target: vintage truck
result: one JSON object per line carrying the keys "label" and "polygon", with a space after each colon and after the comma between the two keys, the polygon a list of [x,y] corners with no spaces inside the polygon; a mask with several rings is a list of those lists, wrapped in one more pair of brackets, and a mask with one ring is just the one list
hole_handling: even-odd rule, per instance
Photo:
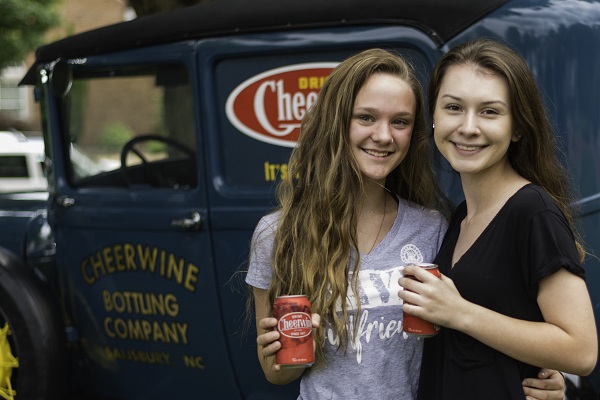
{"label": "vintage truck", "polygon": [[[562,139],[561,151],[580,192],[581,220],[589,252],[600,256],[600,2],[577,0],[462,0],[448,1],[426,0],[308,0],[284,2],[273,0],[219,0],[101,28],[41,46],[22,84],[31,86],[42,112],[48,191],[40,193],[14,193],[0,196],[0,397],[7,399],[137,400],[142,399],[296,399],[297,384],[279,387],[266,382],[257,360],[254,322],[246,306],[247,294],[244,273],[251,234],[259,218],[275,206],[274,190],[278,180],[287,174],[287,160],[297,138],[299,123],[332,68],[345,57],[372,46],[397,50],[416,67],[424,87],[435,61],[449,48],[471,38],[485,36],[506,41],[524,56],[537,76]],[[600,311],[600,264],[592,255],[584,265],[596,314]],[[462,197],[456,177],[443,163],[439,171],[440,183],[454,202]],[[74,174],[73,146],[100,165],[89,174]],[[596,370],[584,383],[590,392],[600,390],[600,376]]]}

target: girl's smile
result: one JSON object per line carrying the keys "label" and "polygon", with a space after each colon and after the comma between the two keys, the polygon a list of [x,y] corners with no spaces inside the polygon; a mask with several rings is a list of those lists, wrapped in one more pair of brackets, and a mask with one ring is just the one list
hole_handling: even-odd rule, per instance
{"label": "girl's smile", "polygon": [[467,64],[460,64],[449,67],[441,84],[434,113],[434,137],[437,147],[455,170],[462,174],[472,175],[485,174],[492,171],[500,171],[509,166],[507,152],[511,142],[518,140],[514,127],[508,85],[502,77],[484,69]]}
{"label": "girl's smile", "polygon": [[369,78],[359,91],[355,100],[350,127],[350,142],[353,154],[364,176],[381,184],[385,184],[385,178],[401,163],[408,151],[414,123],[416,103],[411,87],[403,80],[395,76],[384,73],[376,73]]}

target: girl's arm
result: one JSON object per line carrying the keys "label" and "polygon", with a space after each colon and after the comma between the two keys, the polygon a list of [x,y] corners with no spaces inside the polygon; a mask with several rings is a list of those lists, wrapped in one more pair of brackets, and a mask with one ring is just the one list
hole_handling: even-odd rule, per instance
{"label": "girl's arm", "polygon": [[[275,328],[277,324],[277,320],[270,316],[270,306],[267,297],[267,291],[262,289],[253,288],[253,292],[256,318],[257,340],[257,348],[258,358],[265,376],[269,382],[279,385],[285,385],[297,379],[302,375],[306,368],[300,368],[282,369],[281,366],[275,363],[275,355],[281,347],[279,340],[279,333]],[[313,324],[313,329],[319,326],[320,319],[318,315],[313,314],[312,322]]]}
{"label": "girl's arm", "polygon": [[597,362],[598,345],[594,317],[590,299],[584,280],[562,268],[541,281],[537,300],[545,322],[533,322],[512,318],[467,301],[461,297],[452,280],[444,276],[440,279],[416,266],[406,266],[405,275],[413,275],[421,282],[401,277],[398,283],[410,291],[402,290],[398,294],[405,302],[403,308],[406,312],[446,327],[460,331],[511,357],[531,365],[541,365],[558,370],[580,375],[589,375]]}

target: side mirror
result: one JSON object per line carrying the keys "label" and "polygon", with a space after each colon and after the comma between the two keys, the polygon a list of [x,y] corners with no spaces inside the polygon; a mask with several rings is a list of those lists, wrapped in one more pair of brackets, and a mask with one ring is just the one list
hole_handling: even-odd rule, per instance
{"label": "side mirror", "polygon": [[55,96],[62,98],[67,95],[72,85],[72,73],[71,68],[67,62],[63,60],[58,60],[54,65],[51,70],[49,76],[51,89]]}

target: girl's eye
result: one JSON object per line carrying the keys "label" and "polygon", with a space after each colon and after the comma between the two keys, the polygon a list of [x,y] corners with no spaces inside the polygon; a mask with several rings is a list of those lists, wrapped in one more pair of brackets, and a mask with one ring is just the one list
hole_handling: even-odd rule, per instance
{"label": "girl's eye", "polygon": [[444,107],[447,109],[453,111],[460,111],[460,107],[458,105],[454,104],[449,104]]}
{"label": "girl's eye", "polygon": [[392,122],[393,125],[398,126],[404,126],[408,125],[409,122],[407,120],[399,119],[401,120],[396,120]]}
{"label": "girl's eye", "polygon": [[483,109],[483,114],[491,115],[495,115],[499,114],[497,110],[491,109],[485,109],[484,111]]}
{"label": "girl's eye", "polygon": [[369,122],[373,121],[373,118],[369,115],[358,115],[357,118],[358,119],[362,121]]}

